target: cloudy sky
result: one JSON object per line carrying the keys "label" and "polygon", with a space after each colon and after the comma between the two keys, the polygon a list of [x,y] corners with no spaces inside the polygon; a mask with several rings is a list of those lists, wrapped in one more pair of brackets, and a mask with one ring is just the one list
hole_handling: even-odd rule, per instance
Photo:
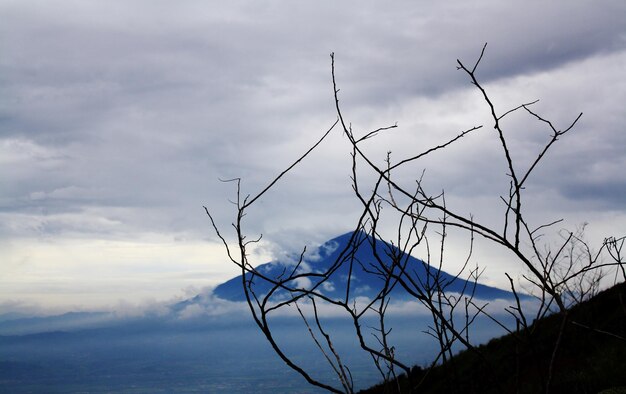
{"label": "cloudy sky", "polygon": [[[604,236],[626,234],[626,110],[626,4],[622,1],[427,2],[321,1],[210,1],[0,0],[0,311],[37,306],[71,309],[166,300],[221,282],[235,274],[202,211],[205,204],[227,232],[234,217],[234,186],[218,180],[241,176],[244,194],[256,192],[312,143],[335,121],[329,54],[334,51],[342,111],[357,135],[398,122],[399,128],[366,145],[370,155],[381,163],[389,150],[398,160],[482,123],[485,127],[445,153],[410,167],[403,176],[413,180],[426,168],[426,183],[435,190],[444,189],[458,210],[497,224],[498,195],[506,192],[505,171],[485,105],[464,74],[456,70],[456,58],[472,65],[485,42],[489,44],[478,74],[500,111],[540,98],[535,110],[564,128],[581,112],[585,113],[575,130],[561,139],[527,187],[534,223],[561,218],[569,229],[589,221],[588,238],[598,244]],[[265,241],[251,257],[260,264],[283,250],[328,239],[351,229],[358,213],[349,182],[349,148],[338,129],[317,151],[250,211],[245,223],[250,236],[263,233]],[[505,123],[520,167],[524,167],[548,138],[548,130],[520,113]],[[503,283],[504,263],[498,253],[487,250],[479,257],[488,283]]]}

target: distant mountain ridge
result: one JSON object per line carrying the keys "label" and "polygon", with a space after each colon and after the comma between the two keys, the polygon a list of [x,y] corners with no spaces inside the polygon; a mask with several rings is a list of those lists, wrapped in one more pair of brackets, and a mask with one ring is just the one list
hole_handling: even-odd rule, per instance
{"label": "distant mountain ridge", "polygon": [[[459,278],[437,269],[414,257],[406,254],[402,255],[398,248],[386,242],[371,237],[364,232],[360,231],[355,233],[349,232],[334,238],[321,245],[308,259],[305,254],[304,265],[313,272],[325,272],[339,259],[353,258],[352,270],[350,274],[350,265],[347,261],[331,274],[329,280],[316,289],[326,296],[337,299],[345,297],[348,274],[352,276],[350,297],[362,296],[372,298],[376,296],[384,285],[384,281],[372,272],[370,263],[376,261],[376,254],[388,265],[391,261],[391,255],[399,256],[407,262],[407,272],[416,283],[426,283],[430,274],[431,278],[438,274],[440,283],[447,283],[446,292],[459,293],[465,289],[466,294],[474,293],[475,298],[486,300],[503,299],[514,299],[514,294],[508,291]],[[216,286],[213,294],[222,299],[232,301],[246,301],[242,286],[242,279],[241,275]],[[289,274],[295,265],[278,261],[273,261],[256,267],[258,271],[269,278],[277,279]],[[258,295],[267,293],[272,287],[271,283],[256,276],[253,282],[253,288]],[[398,283],[391,294],[393,301],[413,298]],[[348,249],[351,243],[358,246],[352,255],[346,256],[344,252]],[[309,286],[316,285],[312,277]],[[253,274],[247,273],[247,278],[251,278]],[[521,294],[522,298],[529,297]],[[280,290],[276,295],[280,297]]]}

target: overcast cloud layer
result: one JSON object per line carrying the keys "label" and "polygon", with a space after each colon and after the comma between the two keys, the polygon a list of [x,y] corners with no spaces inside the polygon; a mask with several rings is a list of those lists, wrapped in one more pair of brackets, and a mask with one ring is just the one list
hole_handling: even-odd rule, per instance
{"label": "overcast cloud layer", "polygon": [[[565,218],[570,229],[588,220],[590,241],[626,233],[626,110],[626,4],[622,1],[526,1],[511,5],[496,1],[452,2],[383,2],[191,1],[0,1],[0,302],[4,310],[31,303],[66,308],[110,305],[122,300],[164,299],[225,280],[234,274],[201,209],[206,204],[226,231],[234,216],[234,187],[217,179],[242,177],[244,193],[254,193],[316,140],[335,120],[329,53],[334,52],[343,113],[358,134],[397,122],[400,128],[367,147],[373,158],[382,161],[389,149],[400,159],[481,123],[485,128],[448,152],[412,167],[411,178],[428,165],[426,182],[436,189],[445,188],[451,201],[488,222],[502,188],[493,185],[506,179],[485,106],[465,75],[455,69],[457,58],[473,64],[485,42],[489,43],[478,74],[501,111],[540,98],[536,110],[562,128],[584,111],[576,130],[561,140],[529,185],[536,220]],[[349,148],[338,130],[320,149],[251,211],[246,223],[250,234],[264,233],[265,242],[254,258],[261,264],[283,249],[300,248],[302,243],[320,242],[351,229],[359,211],[349,186]],[[506,125],[522,165],[532,159],[549,132],[521,115]],[[480,263],[488,267],[484,278],[492,284],[503,284],[504,265],[495,252],[484,251]]]}

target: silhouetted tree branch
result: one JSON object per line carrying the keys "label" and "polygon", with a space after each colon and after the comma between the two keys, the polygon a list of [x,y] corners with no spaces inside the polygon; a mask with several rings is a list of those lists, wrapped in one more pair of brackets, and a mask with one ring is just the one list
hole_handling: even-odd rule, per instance
{"label": "silhouetted tree branch", "polygon": [[[337,120],[310,148],[256,194],[243,196],[240,179],[229,180],[236,183],[236,221],[232,224],[236,240],[236,251],[228,242],[205,206],[206,213],[231,262],[241,269],[243,291],[254,321],[279,357],[311,384],[336,393],[354,391],[353,378],[331,336],[322,323],[318,306],[323,304],[334,308],[349,318],[360,347],[372,360],[385,382],[400,392],[399,374],[411,376],[409,364],[399,359],[390,335],[392,328],[388,323],[388,308],[396,290],[413,298],[429,311],[431,322],[425,332],[437,342],[439,350],[432,365],[451,363],[457,345],[476,353],[487,364],[470,337],[470,329],[478,316],[484,315],[514,335],[522,346],[533,340],[534,321],[550,313],[557,313],[561,318],[560,332],[554,344],[544,384],[545,391],[549,392],[563,333],[569,323],[568,308],[596,294],[606,274],[612,270],[626,280],[622,249],[625,238],[607,238],[595,253],[584,239],[584,226],[572,232],[566,230],[554,231],[559,238],[553,245],[543,233],[552,231],[559,219],[531,226],[528,218],[531,207],[525,203],[525,186],[553,145],[574,128],[583,113],[561,129],[532,109],[537,99],[501,112],[476,74],[487,50],[484,45],[477,60],[470,66],[457,59],[457,69],[466,74],[488,108],[505,163],[508,177],[508,196],[499,196],[502,226],[489,225],[448,205],[443,190],[430,194],[423,184],[424,172],[407,186],[396,174],[408,165],[463,141],[464,137],[481,129],[480,125],[470,127],[457,133],[454,137],[394,162],[389,151],[382,166],[366,153],[364,146],[379,135],[397,127],[396,124],[378,128],[358,137],[346,121],[340,105],[334,54],[331,54],[331,76]],[[277,277],[271,277],[254,268],[248,259],[248,247],[262,238],[248,240],[244,234],[244,219],[249,209],[314,150],[318,149],[329,134],[338,129],[346,138],[351,155],[351,184],[360,212],[351,239],[331,265],[321,270],[305,270],[306,248],[290,270],[286,269]],[[475,289],[483,270],[472,262],[475,237],[486,239],[490,245],[510,251],[523,273],[518,284],[507,272],[506,276],[516,300],[504,310],[515,319],[515,327],[509,327],[486,309],[488,305],[476,299]],[[275,313],[291,306],[295,307],[316,347],[335,373],[340,386],[318,380],[282,350],[268,322]],[[507,138],[504,122],[507,115],[522,111],[549,131],[549,136],[529,165],[523,167],[514,160],[513,149]],[[447,263],[447,248],[450,230],[464,232],[469,242],[467,256],[462,266],[449,278],[442,275]],[[352,274],[356,268],[381,280],[376,296],[366,301],[356,299]],[[348,273],[342,297],[330,297],[322,290],[336,272],[345,267]],[[396,219],[395,235],[391,238],[381,228],[383,210]],[[520,287],[535,297],[534,310],[526,310]],[[360,261],[356,252],[362,247],[371,248],[372,261]],[[408,258],[419,249],[426,254],[419,267]],[[256,282],[271,284],[268,291],[257,293]],[[374,180],[364,184],[362,173],[374,174]],[[312,306],[313,321],[307,316],[303,305]],[[377,326],[370,326],[364,322],[374,315]],[[411,383],[412,389],[418,390],[422,379]],[[381,239],[393,246],[381,250]],[[462,289],[454,289],[452,284],[462,282]],[[610,262],[603,262],[602,257],[608,255]]]}

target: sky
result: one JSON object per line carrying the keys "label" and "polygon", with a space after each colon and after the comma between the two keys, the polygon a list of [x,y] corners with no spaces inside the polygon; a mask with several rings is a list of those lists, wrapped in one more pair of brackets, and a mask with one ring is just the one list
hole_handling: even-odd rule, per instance
{"label": "sky", "polygon": [[[500,113],[525,102],[541,99],[533,109],[562,129],[583,112],[574,130],[560,139],[527,186],[530,219],[537,224],[563,218],[560,226],[572,229],[588,221],[587,240],[598,246],[604,237],[626,234],[626,110],[626,4],[622,1],[427,2],[321,1],[312,2],[262,1],[108,1],[0,0],[0,301],[0,312],[41,308],[68,310],[109,307],[182,298],[236,275],[202,208],[208,206],[221,229],[232,239],[234,185],[219,180],[241,177],[243,194],[255,194],[321,136],[336,119],[332,90],[330,53],[334,51],[341,109],[356,135],[397,123],[399,127],[364,145],[369,155],[382,164],[388,151],[398,160],[424,150],[476,125],[485,126],[446,151],[411,166],[397,176],[411,183],[425,168],[425,185],[436,191],[445,190],[450,205],[485,222],[498,224],[502,206],[498,196],[507,192],[506,172],[486,105],[466,75],[456,69],[456,59],[473,65],[485,43],[489,43],[477,73]],[[250,210],[243,225],[251,238],[263,233],[263,240],[251,253],[251,261],[260,264],[308,244],[316,244],[353,229],[360,210],[350,186],[350,147],[338,128],[317,150]],[[521,169],[536,156],[550,134],[540,123],[516,113],[504,125]],[[506,285],[504,273],[518,270],[500,251],[486,247],[476,251],[475,260],[486,268],[483,278],[488,284]],[[450,259],[461,261],[467,241],[451,242]]]}

